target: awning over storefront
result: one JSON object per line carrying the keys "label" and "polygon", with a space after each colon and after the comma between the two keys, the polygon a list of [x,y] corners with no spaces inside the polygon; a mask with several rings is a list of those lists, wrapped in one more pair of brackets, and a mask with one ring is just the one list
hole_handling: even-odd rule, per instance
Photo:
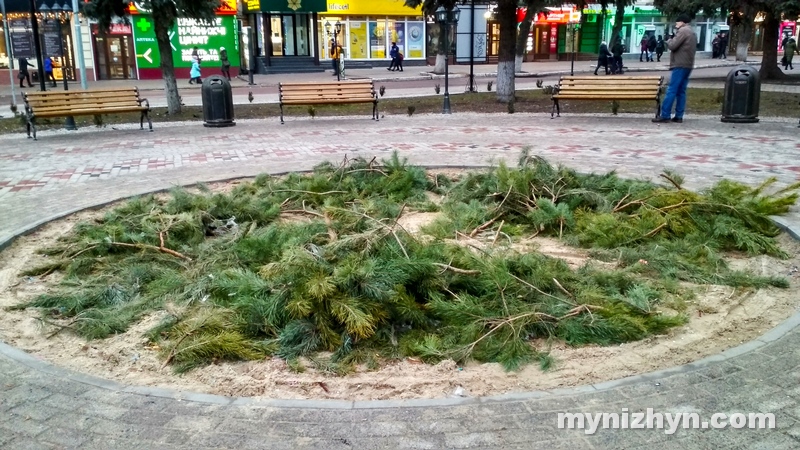
{"label": "awning over storefront", "polygon": [[326,0],[243,0],[244,7],[247,12],[264,12],[287,13],[300,13],[323,12],[327,10]]}
{"label": "awning over storefront", "polygon": [[421,6],[417,8],[411,8],[405,5],[405,0],[327,0],[327,9],[326,14],[331,15],[367,15],[386,16],[409,15],[422,15]]}

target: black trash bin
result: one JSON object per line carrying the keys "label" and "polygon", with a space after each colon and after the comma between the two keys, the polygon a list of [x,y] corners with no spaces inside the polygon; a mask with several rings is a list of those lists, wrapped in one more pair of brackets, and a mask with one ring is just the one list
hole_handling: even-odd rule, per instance
{"label": "black trash bin", "polygon": [[758,70],[750,66],[738,66],[730,71],[727,77],[725,86],[721,122],[744,123],[754,123],[759,121],[758,115],[760,96],[760,79]]}
{"label": "black trash bin", "polygon": [[204,126],[209,127],[226,127],[235,125],[233,104],[231,87],[229,82],[224,78],[215,74],[203,80],[202,84],[201,93],[203,110]]}

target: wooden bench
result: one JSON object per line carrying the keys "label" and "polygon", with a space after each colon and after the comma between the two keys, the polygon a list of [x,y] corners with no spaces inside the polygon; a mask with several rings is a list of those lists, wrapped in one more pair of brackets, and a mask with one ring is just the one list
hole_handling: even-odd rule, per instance
{"label": "wooden bench", "polygon": [[663,76],[609,76],[605,77],[593,76],[562,76],[552,96],[553,104],[553,109],[551,113],[551,119],[556,113],[560,118],[560,107],[559,100],[654,100],[656,104],[656,116],[658,116],[661,104],[661,98],[663,80]]}
{"label": "wooden bench", "polygon": [[281,124],[284,124],[284,105],[350,104],[373,103],[372,120],[379,120],[378,113],[378,96],[375,91],[372,80],[367,81],[351,81],[304,83],[279,83]]}
{"label": "wooden bench", "polygon": [[23,92],[27,122],[27,130],[29,139],[33,129],[33,139],[36,140],[36,130],[35,119],[40,118],[48,118],[87,115],[97,115],[114,113],[141,112],[140,126],[143,130],[143,120],[147,118],[149,130],[153,131],[151,120],[149,116],[150,108],[148,100],[140,97],[137,87],[96,90],[54,91],[42,92]]}

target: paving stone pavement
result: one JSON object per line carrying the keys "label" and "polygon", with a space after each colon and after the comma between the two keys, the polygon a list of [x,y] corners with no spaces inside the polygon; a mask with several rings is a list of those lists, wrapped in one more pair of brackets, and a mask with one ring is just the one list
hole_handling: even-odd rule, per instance
{"label": "paving stone pavement", "polygon": [[[689,365],[628,379],[571,389],[515,394],[490,398],[368,402],[267,400],[225,397],[123,385],[57,368],[0,342],[0,448],[173,448],[320,448],[324,449],[555,448],[676,448],[794,449],[800,447],[800,331],[794,330],[800,319],[798,314],[761,338],[726,352]],[[200,182],[309,169],[321,161],[339,161],[346,155],[385,158],[395,150],[415,164],[462,167],[483,166],[505,160],[514,163],[523,147],[553,162],[584,171],[617,171],[621,176],[654,179],[665,167],[684,175],[687,187],[704,189],[723,177],[756,184],[774,175],[781,187],[797,181],[800,173],[800,135],[795,119],[769,120],[747,125],[721,124],[716,117],[689,118],[682,124],[651,124],[648,116],[579,116],[566,113],[553,121],[546,114],[482,115],[475,114],[392,116],[377,122],[359,117],[309,119],[304,113],[294,113],[283,127],[276,121],[240,121],[235,128],[204,129],[200,123],[160,124],[152,134],[127,125],[116,129],[42,132],[37,142],[18,135],[0,136],[0,248],[31,227],[71,212],[137,194]],[[650,408],[662,413],[697,412],[704,421],[716,412],[775,413],[777,430],[724,429],[680,429],[670,436],[662,430],[599,430],[594,434],[558,429],[557,412],[640,412]],[[800,221],[795,211],[783,220],[787,226],[800,231]]]}

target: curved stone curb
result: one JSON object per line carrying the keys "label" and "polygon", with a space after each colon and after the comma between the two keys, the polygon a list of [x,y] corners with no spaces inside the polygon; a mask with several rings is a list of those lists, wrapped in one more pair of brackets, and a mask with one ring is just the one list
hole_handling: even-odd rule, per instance
{"label": "curved stone curb", "polygon": [[[27,367],[52,376],[112,391],[183,401],[216,405],[251,406],[281,408],[330,409],[352,410],[361,409],[377,409],[407,407],[415,408],[480,405],[501,402],[512,402],[598,392],[655,380],[674,375],[687,373],[721,363],[748,353],[780,339],[800,325],[800,311],[754,340],[687,364],[614,380],[581,386],[538,391],[511,393],[481,397],[360,401],[288,399],[265,399],[253,397],[231,397],[165,388],[128,385],[59,367],[0,341],[0,354]],[[86,208],[76,209],[54,215],[17,231],[9,238],[0,243],[0,252],[12,244],[17,238],[33,232],[48,223],[82,211],[96,209],[136,196],[165,192],[175,186],[171,186],[109,200]],[[800,240],[800,231],[781,218],[776,216],[771,217],[777,226],[796,239]],[[429,169],[475,169],[488,167],[484,165],[476,166],[439,165],[425,167]],[[206,182],[215,183],[252,178],[247,176],[220,179]],[[280,176],[291,172],[277,172],[268,174]],[[197,184],[193,183],[181,187],[190,187]]]}

